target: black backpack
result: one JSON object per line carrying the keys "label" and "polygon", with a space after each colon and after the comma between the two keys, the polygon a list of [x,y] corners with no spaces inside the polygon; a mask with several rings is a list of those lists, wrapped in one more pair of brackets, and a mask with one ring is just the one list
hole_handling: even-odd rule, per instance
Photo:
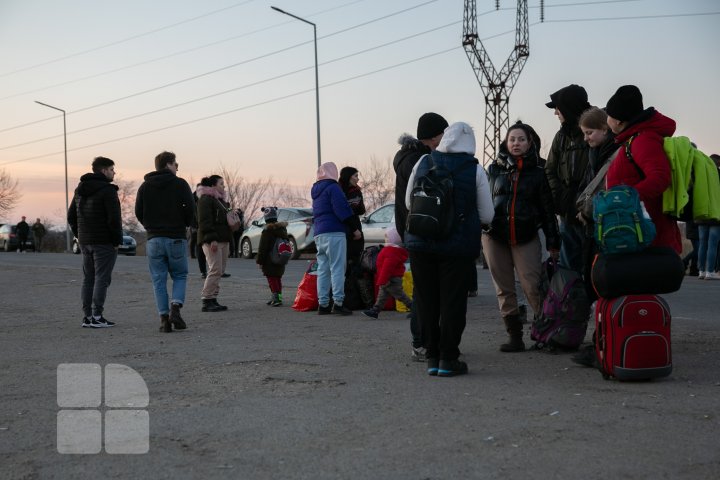
{"label": "black backpack", "polygon": [[383,247],[383,245],[376,245],[365,248],[362,252],[360,256],[360,266],[362,271],[366,273],[370,273],[374,274],[376,271],[376,267],[377,257],[380,251]]}
{"label": "black backpack", "polygon": [[430,165],[425,174],[416,175],[411,193],[410,206],[406,223],[406,232],[425,238],[437,240],[449,237],[452,232],[456,217],[453,198],[453,174],[458,170],[470,165],[475,165],[474,161],[465,162],[452,170],[435,164],[431,155],[426,155],[421,161],[427,159]]}

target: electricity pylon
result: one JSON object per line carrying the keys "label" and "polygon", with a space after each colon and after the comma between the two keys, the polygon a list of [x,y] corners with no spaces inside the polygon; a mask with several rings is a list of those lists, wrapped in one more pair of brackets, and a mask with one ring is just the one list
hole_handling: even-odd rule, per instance
{"label": "electricity pylon", "polygon": [[[529,33],[527,0],[518,0],[517,7],[515,46],[509,57],[498,73],[478,36],[477,27],[477,21],[476,0],[464,0],[463,34],[463,45],[474,72],[484,93],[486,108],[484,150],[484,156],[481,160],[484,166],[495,158],[502,140],[501,133],[509,128],[509,97],[529,55]],[[498,9],[499,1],[495,1]]]}

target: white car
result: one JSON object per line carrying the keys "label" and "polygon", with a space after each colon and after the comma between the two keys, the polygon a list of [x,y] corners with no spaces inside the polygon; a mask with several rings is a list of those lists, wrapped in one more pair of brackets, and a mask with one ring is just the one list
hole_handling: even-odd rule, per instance
{"label": "white car", "polygon": [[[303,251],[312,251],[315,247],[312,208],[278,208],[278,222],[288,222],[287,230],[293,251],[292,259],[297,259]],[[241,253],[243,258],[250,259],[254,257],[258,250],[262,231],[265,225],[264,217],[261,216],[251,222],[250,226],[243,231],[241,238]]]}
{"label": "white car", "polygon": [[394,211],[395,204],[391,203],[382,206],[361,219],[364,238],[364,246],[367,247],[385,243],[385,231],[389,228],[395,226]]}

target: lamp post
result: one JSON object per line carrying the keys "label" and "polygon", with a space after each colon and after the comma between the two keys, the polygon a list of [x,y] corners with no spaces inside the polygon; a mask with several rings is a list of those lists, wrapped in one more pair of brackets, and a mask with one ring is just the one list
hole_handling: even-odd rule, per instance
{"label": "lamp post", "polygon": [[70,228],[67,219],[67,212],[69,208],[69,200],[68,177],[67,148],[66,116],[65,110],[38,101],[34,101],[36,103],[58,111],[62,112],[63,116],[64,156],[65,178],[65,202],[66,224],[66,252],[71,252],[71,245]]}
{"label": "lamp post", "polygon": [[316,107],[316,119],[317,141],[317,158],[318,168],[321,164],[321,151],[320,128],[319,92],[318,66],[317,45],[317,37],[316,24],[307,20],[285,11],[275,6],[271,6],[272,9],[276,11],[294,18],[313,26],[314,40],[315,73]]}

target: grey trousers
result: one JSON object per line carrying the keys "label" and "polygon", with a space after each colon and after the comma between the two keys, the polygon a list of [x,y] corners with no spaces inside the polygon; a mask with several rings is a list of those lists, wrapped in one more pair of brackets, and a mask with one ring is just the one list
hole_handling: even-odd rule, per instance
{"label": "grey trousers", "polygon": [[111,244],[103,244],[99,245],[81,245],[81,250],[83,257],[83,279],[81,295],[84,317],[97,316],[101,316],[103,312],[108,288],[111,282],[111,276],[117,257],[117,251]]}
{"label": "grey trousers", "polygon": [[402,283],[402,277],[391,277],[388,283],[379,287],[377,299],[373,308],[377,310],[382,310],[389,295],[405,304],[408,308],[412,308],[412,301],[403,290]]}

